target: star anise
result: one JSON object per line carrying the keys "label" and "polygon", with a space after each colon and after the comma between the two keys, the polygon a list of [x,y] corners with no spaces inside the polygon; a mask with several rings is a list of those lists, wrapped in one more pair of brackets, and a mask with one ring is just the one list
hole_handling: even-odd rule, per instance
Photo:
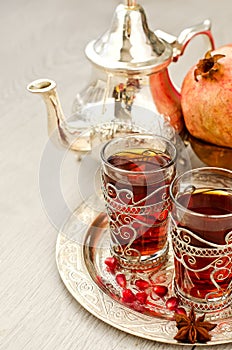
{"label": "star anise", "polygon": [[175,337],[173,338],[179,341],[193,344],[197,341],[203,343],[204,343],[211,340],[211,336],[208,332],[212,330],[218,325],[205,321],[204,322],[205,315],[201,316],[196,319],[196,316],[193,308],[192,308],[188,316],[183,314],[175,314],[176,325],[178,329],[178,331]]}

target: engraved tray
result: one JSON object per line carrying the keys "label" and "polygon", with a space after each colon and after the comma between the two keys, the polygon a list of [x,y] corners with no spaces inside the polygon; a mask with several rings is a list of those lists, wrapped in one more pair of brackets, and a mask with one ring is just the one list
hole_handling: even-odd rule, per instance
{"label": "engraved tray", "polygon": [[[59,272],[62,279],[65,285],[69,291],[78,302],[92,314],[108,324],[123,331],[143,338],[170,344],[175,344],[184,345],[173,339],[177,331],[173,317],[173,312],[168,311],[160,301],[154,301],[153,310],[152,315],[147,315],[137,311],[123,304],[120,300],[120,288],[117,284],[113,275],[107,271],[104,261],[107,256],[110,256],[109,247],[109,234],[107,226],[106,214],[99,211],[99,199],[93,196],[76,210],[68,220],[59,233],[57,241],[56,252],[56,259]],[[232,305],[222,311],[213,313],[207,315],[206,319],[213,323],[217,323],[217,327],[211,332],[212,340],[205,344],[195,343],[198,345],[211,346],[215,344],[223,344],[232,342]],[[170,251],[168,265],[152,277],[156,279],[164,276],[167,284],[172,284],[172,278],[173,267],[172,258],[172,254]],[[192,344],[184,344],[186,345],[193,346]]]}

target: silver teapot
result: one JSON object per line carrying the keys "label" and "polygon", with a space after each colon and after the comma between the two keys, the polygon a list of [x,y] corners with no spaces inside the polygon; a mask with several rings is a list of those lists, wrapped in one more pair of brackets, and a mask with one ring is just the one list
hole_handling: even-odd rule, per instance
{"label": "silver teapot", "polygon": [[146,130],[158,133],[162,133],[161,129],[166,131],[172,129],[180,133],[183,127],[183,120],[180,101],[180,93],[174,86],[169,75],[168,68],[171,63],[177,61],[184,52],[187,45],[196,35],[204,35],[208,40],[209,45],[208,49],[214,49],[214,42],[210,28],[211,24],[208,19],[197,25],[185,29],[176,37],[160,30],[153,31],[149,29],[144,9],[134,0],[128,0],[123,4],[118,5],[115,11],[111,26],[104,34],[97,39],[90,42],[85,49],[86,56],[92,64],[92,76],[86,87],[77,95],[73,105],[73,115],[69,118],[65,117],[56,90],[56,84],[53,80],[45,79],[39,79],[32,82],[27,87],[28,91],[41,94],[47,107],[48,121],[48,133],[58,142],[76,152],[83,152],[90,151],[95,144],[125,133],[136,133]]}

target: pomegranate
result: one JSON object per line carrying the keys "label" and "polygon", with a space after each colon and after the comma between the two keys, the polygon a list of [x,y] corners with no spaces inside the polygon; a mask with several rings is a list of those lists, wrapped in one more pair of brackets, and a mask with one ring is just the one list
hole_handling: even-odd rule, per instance
{"label": "pomegranate", "polygon": [[145,290],[146,289],[150,286],[149,282],[146,281],[142,279],[138,279],[140,280],[136,280],[135,283],[136,287],[141,290]]}
{"label": "pomegranate", "polygon": [[179,300],[178,298],[173,296],[174,297],[169,297],[171,298],[167,299],[166,304],[166,308],[172,311],[176,310],[179,304]]}
{"label": "pomegranate", "polygon": [[119,286],[123,288],[125,288],[127,283],[126,280],[126,278],[124,274],[117,274],[116,277],[116,281]]}
{"label": "pomegranate", "polygon": [[165,296],[168,292],[168,288],[166,286],[160,285],[155,285],[153,288],[153,290],[157,296],[161,297],[161,298]]}
{"label": "pomegranate", "polygon": [[118,263],[118,262],[117,258],[113,257],[107,257],[104,262],[107,266],[110,272],[114,273],[117,267]]}
{"label": "pomegranate", "polygon": [[204,141],[218,145],[232,148],[232,43],[211,52],[207,52],[204,59],[200,60],[198,64],[191,68],[184,79],[181,90],[181,105],[186,126],[190,134]]}
{"label": "pomegranate", "polygon": [[178,307],[175,309],[175,313],[181,315],[187,315],[186,310],[182,307]]}
{"label": "pomegranate", "polygon": [[145,304],[147,300],[148,296],[145,292],[137,292],[135,296],[138,301],[142,304]]}
{"label": "pomegranate", "polygon": [[133,292],[129,289],[123,289],[122,292],[122,302],[127,303],[131,303],[136,300],[136,298]]}

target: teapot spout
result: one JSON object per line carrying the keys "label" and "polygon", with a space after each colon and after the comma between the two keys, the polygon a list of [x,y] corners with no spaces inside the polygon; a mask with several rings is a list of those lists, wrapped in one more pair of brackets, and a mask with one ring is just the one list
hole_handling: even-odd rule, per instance
{"label": "teapot spout", "polygon": [[85,152],[91,150],[90,139],[90,132],[83,133],[77,129],[73,130],[70,127],[64,115],[56,89],[56,85],[55,81],[48,79],[38,79],[28,84],[27,89],[30,92],[34,94],[40,94],[44,101],[47,109],[48,131],[49,136],[56,145],[61,145],[74,151],[79,152]]}
{"label": "teapot spout", "polygon": [[41,94],[46,106],[47,110],[48,132],[49,137],[53,138],[56,133],[56,141],[67,147],[68,146],[67,137],[64,132],[63,127],[65,119],[63,112],[58,95],[56,89],[56,85],[55,81],[48,79],[39,79],[32,82],[27,86],[27,90],[32,93],[37,94]]}

